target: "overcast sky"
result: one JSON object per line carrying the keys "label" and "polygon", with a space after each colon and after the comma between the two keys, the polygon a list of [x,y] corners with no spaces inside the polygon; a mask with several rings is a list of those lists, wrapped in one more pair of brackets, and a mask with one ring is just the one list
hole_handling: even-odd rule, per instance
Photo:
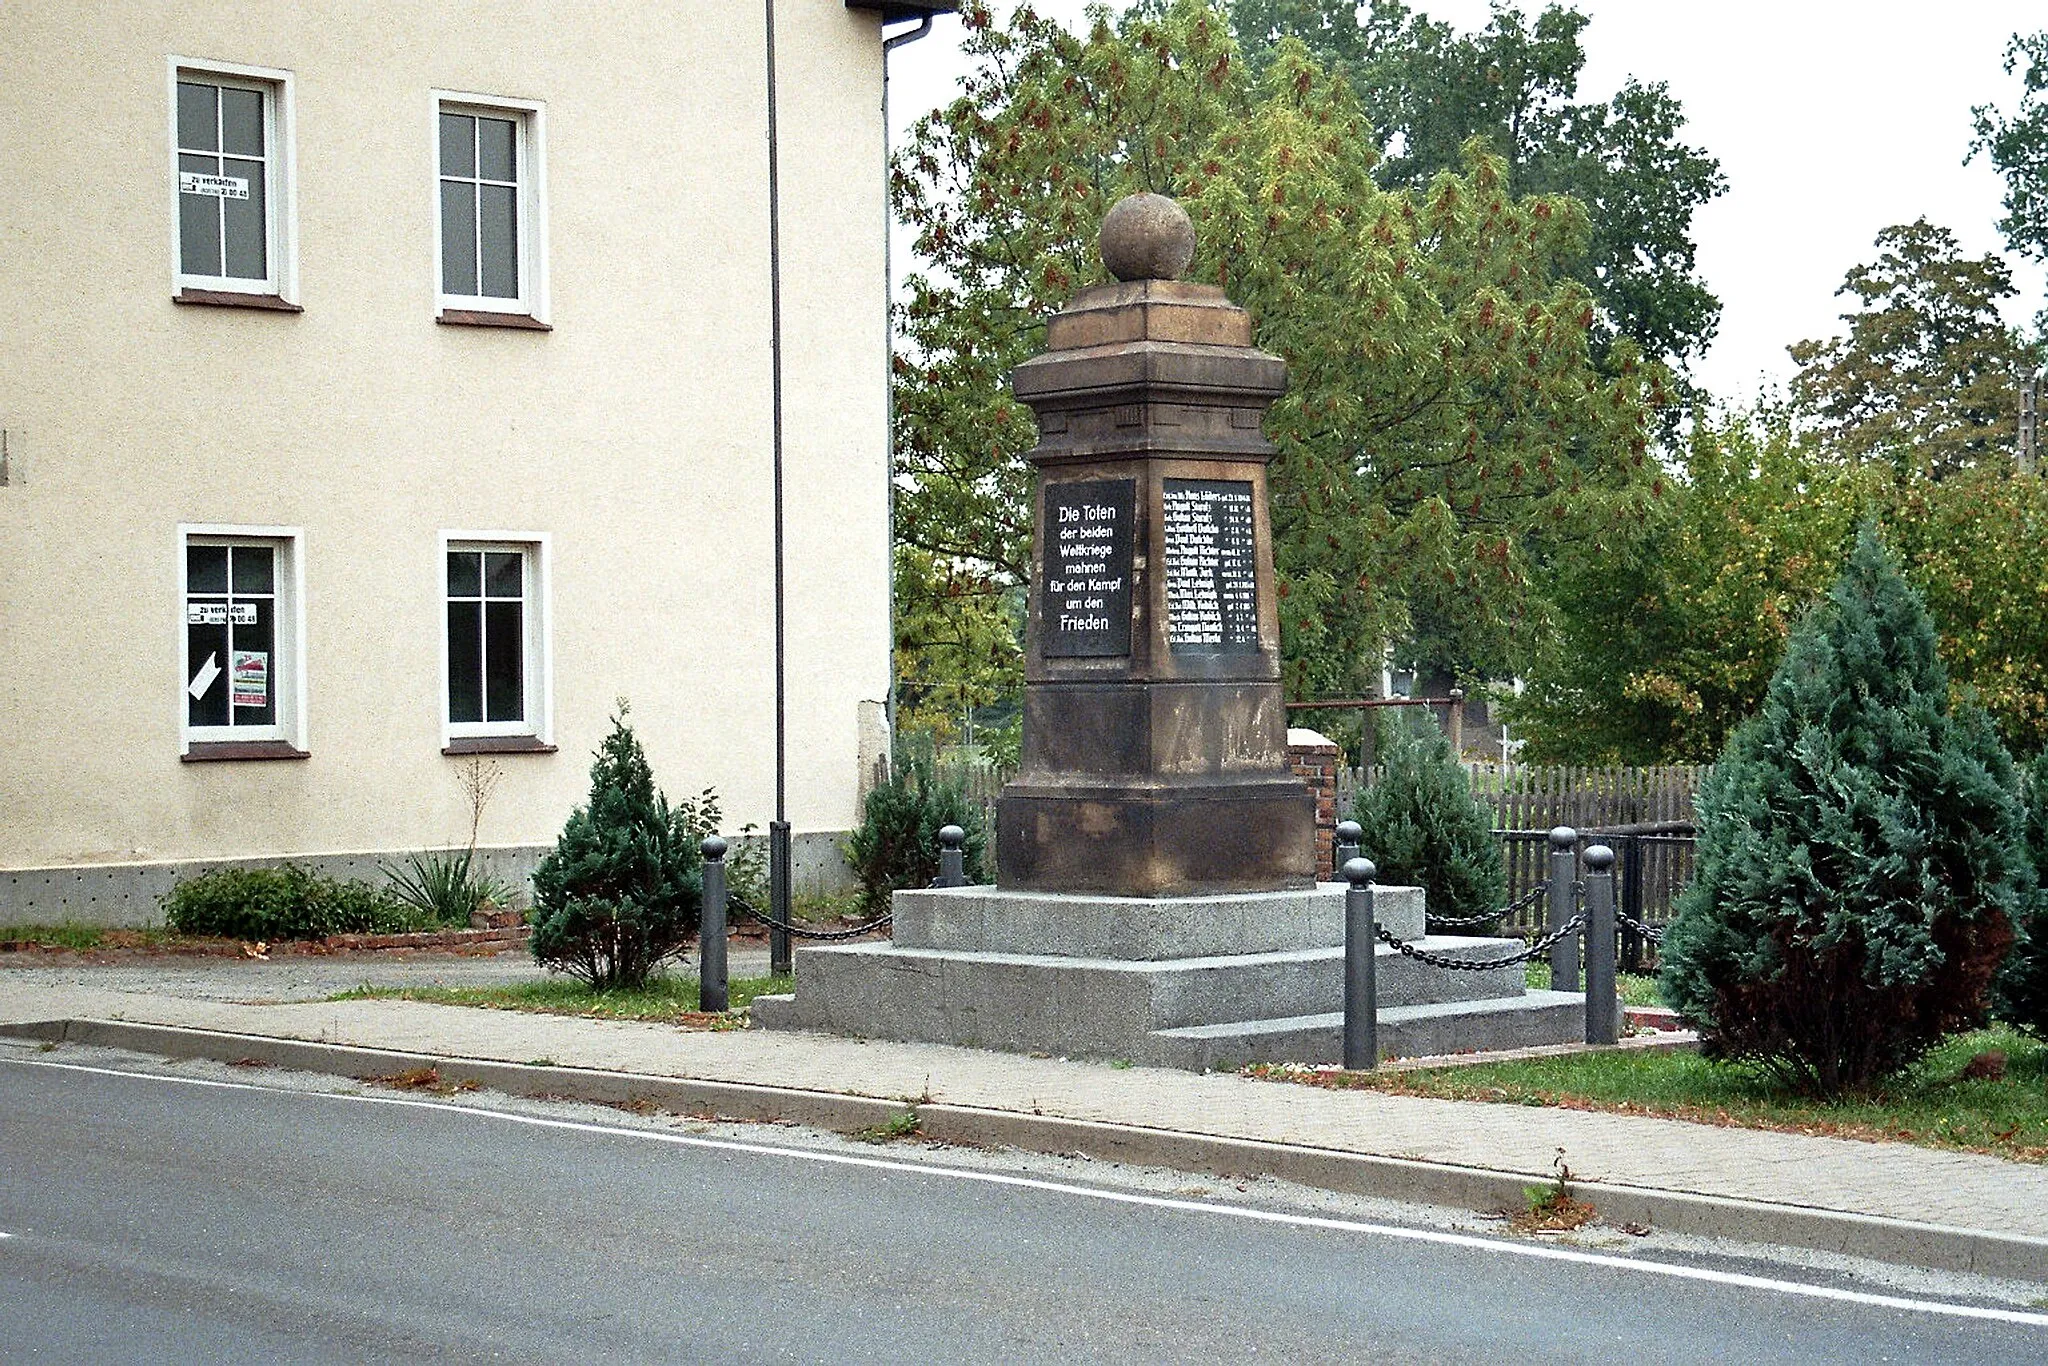
{"label": "overcast sky", "polygon": [[[2003,182],[1983,159],[1962,165],[1972,136],[1970,106],[1991,101],[2009,112],[2017,102],[2020,80],[2001,71],[2002,52],[2011,33],[2048,27],[2044,0],[1950,0],[1946,4],[1836,0],[1576,0],[1590,19],[1579,99],[1607,98],[1629,76],[1667,83],[1689,117],[1686,140],[1719,158],[1730,188],[1694,220],[1701,274],[1725,305],[1719,335],[1697,373],[1710,392],[1741,401],[1792,372],[1784,347],[1803,338],[1835,335],[1846,303],[1835,294],[1847,269],[1873,258],[1872,241],[1881,228],[1923,216],[1954,231],[1969,254],[2004,249],[1997,229]],[[959,21],[942,18],[932,36],[892,57],[891,102],[897,146],[915,118],[953,96],[968,64],[958,49]],[[2009,310],[2009,321],[2025,323],[2048,299],[2041,267],[2014,259],[2022,296]],[[1416,7],[1465,31],[1484,26],[1486,0],[1425,0]],[[1039,12],[1078,27],[1084,0],[1036,0]]]}

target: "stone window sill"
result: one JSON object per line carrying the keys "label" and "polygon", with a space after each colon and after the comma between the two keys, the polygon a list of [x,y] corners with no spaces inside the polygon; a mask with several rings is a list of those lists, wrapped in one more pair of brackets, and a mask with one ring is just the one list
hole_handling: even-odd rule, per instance
{"label": "stone window sill", "polygon": [[552,326],[529,315],[457,309],[444,309],[437,315],[436,322],[443,325],[485,327],[546,331],[552,331]]}
{"label": "stone window sill", "polygon": [[310,757],[309,752],[301,750],[287,741],[272,740],[268,741],[240,741],[192,742],[180,757],[184,763],[259,760],[304,760]]}
{"label": "stone window sill", "polygon": [[299,313],[304,311],[300,305],[289,302],[277,295],[185,288],[172,297],[176,304],[249,308],[261,310]]}
{"label": "stone window sill", "polygon": [[532,753],[549,754],[558,752],[558,747],[532,736],[488,736],[451,739],[442,749],[442,755],[454,757],[471,755]]}

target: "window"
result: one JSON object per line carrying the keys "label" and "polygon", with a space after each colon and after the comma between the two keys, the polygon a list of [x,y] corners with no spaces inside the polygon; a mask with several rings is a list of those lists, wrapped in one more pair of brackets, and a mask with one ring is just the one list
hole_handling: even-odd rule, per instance
{"label": "window", "polygon": [[216,303],[219,294],[285,299],[296,291],[289,267],[289,103],[284,74],[251,68],[202,69],[173,63],[172,118],[176,221],[175,274],[181,299]]}
{"label": "window", "polygon": [[540,174],[541,106],[524,104],[477,103],[473,97],[443,97],[437,99],[437,230],[440,309],[446,321],[476,321],[517,316],[542,320],[544,231]]}
{"label": "window", "polygon": [[544,539],[506,536],[444,536],[446,733],[451,741],[495,737],[543,738],[548,731]]}
{"label": "window", "polygon": [[207,528],[181,528],[183,640],[182,697],[183,729],[187,757],[295,757],[302,752],[302,692],[297,643],[302,633],[296,530]]}

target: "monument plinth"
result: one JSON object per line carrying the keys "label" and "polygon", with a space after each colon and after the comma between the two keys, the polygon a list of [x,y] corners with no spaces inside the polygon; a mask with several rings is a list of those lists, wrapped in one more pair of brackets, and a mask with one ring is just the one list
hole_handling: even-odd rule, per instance
{"label": "monument plinth", "polygon": [[1307,888],[1313,880],[1313,801],[1288,766],[1265,468],[1275,452],[1260,431],[1269,406],[1286,388],[1285,362],[1252,346],[1251,317],[1216,288],[1174,280],[1192,254],[1192,227],[1173,201],[1147,195],[1122,201],[1104,223],[1101,252],[1119,282],[1085,290],[1047,324],[1047,351],[1017,369],[1013,391],[1038,417],[1036,514],[1020,772],[998,801],[998,885],[1011,889],[1155,896]]}

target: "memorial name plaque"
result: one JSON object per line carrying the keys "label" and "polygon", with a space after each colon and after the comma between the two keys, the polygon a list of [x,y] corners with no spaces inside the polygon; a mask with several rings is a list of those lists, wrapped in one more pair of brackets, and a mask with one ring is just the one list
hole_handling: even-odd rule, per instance
{"label": "memorial name plaque", "polygon": [[1256,653],[1260,650],[1255,546],[1253,485],[1248,481],[1166,479],[1164,483],[1162,508],[1166,573],[1166,610],[1169,645],[1174,654],[1223,654]]}
{"label": "memorial name plaque", "polygon": [[1045,546],[1041,593],[1041,652],[1044,657],[1110,657],[1130,654],[1135,480],[1120,480],[1046,483],[1041,518]]}

